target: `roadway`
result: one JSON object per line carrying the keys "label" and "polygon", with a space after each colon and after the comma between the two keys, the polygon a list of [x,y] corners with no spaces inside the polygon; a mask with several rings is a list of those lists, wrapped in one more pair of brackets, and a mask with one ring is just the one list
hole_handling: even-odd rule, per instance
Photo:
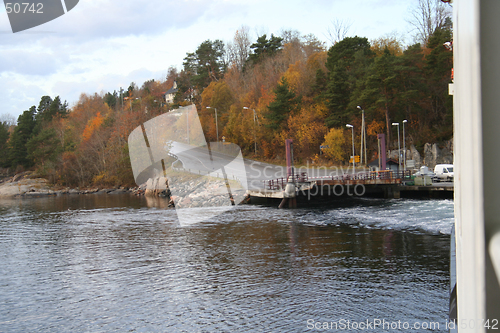
{"label": "roadway", "polygon": [[201,173],[202,174],[222,172],[222,167],[227,174],[229,179],[236,178],[242,180],[246,180],[249,189],[260,189],[264,187],[264,180],[286,177],[286,168],[284,167],[242,158],[239,149],[230,146],[227,152],[211,151],[206,147],[197,147],[178,142],[174,142],[170,152],[176,155],[181,162],[184,169],[195,174]]}
{"label": "roadway", "polygon": [[[264,189],[264,181],[286,177],[286,167],[242,158],[239,147],[233,144],[215,146],[211,151],[206,146],[202,147],[198,147],[174,141],[169,153],[175,154],[182,163],[182,167],[189,172],[196,174],[204,174],[221,172],[223,168],[229,179],[236,178],[242,181],[246,181],[248,185],[248,189]],[[296,175],[305,171],[310,179],[333,176],[338,176],[351,173],[352,169],[317,167],[303,167],[295,168]],[[454,187],[454,182],[435,182],[430,186],[435,187]],[[218,176],[222,177],[222,173]]]}
{"label": "roadway", "polygon": [[[244,158],[240,154],[239,146],[233,145],[220,145],[214,149],[210,150],[205,147],[198,147],[178,142],[173,142],[170,153],[175,154],[182,163],[183,168],[188,171],[196,174],[200,173],[203,174],[216,172],[223,167],[229,178],[245,179],[248,185],[248,189],[264,189],[264,181],[286,177],[286,167],[252,160]],[[299,174],[305,172],[309,178],[316,178],[336,176],[340,176],[346,173],[351,173],[352,169],[317,167],[295,167],[295,174]]]}

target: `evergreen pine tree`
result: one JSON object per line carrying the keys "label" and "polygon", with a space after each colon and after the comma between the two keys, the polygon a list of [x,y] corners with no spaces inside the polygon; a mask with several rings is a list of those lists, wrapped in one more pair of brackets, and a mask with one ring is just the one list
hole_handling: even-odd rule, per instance
{"label": "evergreen pine tree", "polygon": [[249,55],[248,62],[255,64],[259,63],[264,57],[269,57],[275,55],[278,51],[282,49],[283,45],[283,38],[277,37],[272,34],[269,40],[267,39],[267,35],[265,34],[257,38],[256,43],[253,43],[250,47],[253,52]]}
{"label": "evergreen pine tree", "polygon": [[9,137],[9,127],[7,123],[8,122],[1,122],[0,125],[0,156],[3,156],[0,160],[0,167],[6,168],[10,166],[10,162],[8,158],[9,154],[9,148],[7,144]]}
{"label": "evergreen pine tree", "polygon": [[391,129],[391,118],[396,111],[400,89],[398,82],[399,73],[402,69],[401,65],[401,59],[390,53],[387,47],[386,47],[382,56],[376,58],[370,67],[367,75],[366,84],[363,94],[363,98],[370,101],[368,104],[377,109],[382,110],[385,117],[387,144],[389,149]]}
{"label": "evergreen pine tree", "polygon": [[289,87],[287,80],[283,77],[278,85],[274,91],[276,95],[274,101],[269,104],[268,108],[269,112],[265,116],[268,121],[267,126],[272,129],[275,130],[282,128],[285,122],[291,114],[300,109],[301,97],[296,95]]}
{"label": "evergreen pine tree", "polygon": [[32,106],[29,110],[23,112],[23,114],[19,116],[17,124],[10,141],[10,155],[11,165],[14,167],[21,165],[25,167],[29,167],[32,166],[32,161],[29,159],[27,151],[26,144],[32,136],[36,121],[35,122],[36,107]]}
{"label": "evergreen pine tree", "polygon": [[363,79],[366,68],[369,63],[368,59],[372,58],[374,54],[370,49],[370,45],[367,38],[355,37],[348,37],[332,46],[328,52],[328,56],[326,64],[327,69],[329,70],[327,88],[324,94],[329,113],[326,120],[327,127],[342,126],[348,121],[349,117],[355,109],[353,110],[350,104],[352,100],[352,94],[356,87],[356,82]]}
{"label": "evergreen pine tree", "polygon": [[54,129],[52,128],[44,128],[38,135],[34,136],[27,141],[26,146],[27,153],[29,159],[36,163],[36,165],[43,167],[46,161],[55,161],[55,159],[59,154],[61,149],[61,145],[59,140]]}

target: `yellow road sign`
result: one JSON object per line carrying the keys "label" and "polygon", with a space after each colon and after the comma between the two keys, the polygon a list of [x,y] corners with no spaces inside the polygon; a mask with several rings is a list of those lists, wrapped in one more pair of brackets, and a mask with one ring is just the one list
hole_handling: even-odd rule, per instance
{"label": "yellow road sign", "polygon": [[[355,161],[355,163],[360,163],[360,157],[361,156],[357,155],[355,157],[354,155]],[[351,155],[349,162],[349,163],[353,163],[352,159],[353,160],[352,156]]]}

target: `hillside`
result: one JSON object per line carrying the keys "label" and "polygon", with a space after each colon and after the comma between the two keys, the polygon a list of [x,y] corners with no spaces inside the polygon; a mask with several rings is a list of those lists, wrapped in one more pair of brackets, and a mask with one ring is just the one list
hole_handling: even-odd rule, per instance
{"label": "hillside", "polygon": [[[391,123],[407,120],[405,138],[408,146],[412,143],[423,155],[425,142],[440,143],[451,139],[453,132],[452,98],[448,94],[448,85],[451,81],[452,55],[442,44],[451,40],[451,31],[447,26],[436,29],[425,45],[416,44],[403,48],[396,38],[381,38],[371,42],[361,37],[346,37],[328,49],[316,37],[291,31],[280,36],[263,35],[253,42],[241,31],[237,32],[232,43],[225,44],[219,40],[202,42],[194,53],[187,53],[181,71],[171,67],[165,80],[144,82],[140,87],[133,83],[126,90],[89,95],[83,94],[75,105],[70,107],[58,97],[42,96],[38,106],[33,106],[24,112],[13,126],[4,121],[0,127],[0,167],[18,171],[32,169],[52,182],[67,186],[134,185],[128,154],[127,139],[132,130],[149,119],[184,105],[196,104],[207,141],[225,140],[240,145],[245,156],[256,159],[281,162],[284,158],[284,139],[294,139],[294,155],[298,163],[310,161],[333,164],[346,164],[351,154],[352,134],[346,124],[353,125],[357,152],[359,148],[362,108],[365,114],[369,160],[375,158],[378,150],[376,134],[385,133],[388,150],[397,148],[398,129]],[[164,93],[175,87],[172,101],[166,101]],[[320,157],[320,145],[329,145]]]}

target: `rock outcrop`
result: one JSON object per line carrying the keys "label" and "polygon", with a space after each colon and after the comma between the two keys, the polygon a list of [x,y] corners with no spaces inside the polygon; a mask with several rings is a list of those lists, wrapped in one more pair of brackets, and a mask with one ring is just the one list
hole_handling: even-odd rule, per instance
{"label": "rock outcrop", "polygon": [[[448,140],[441,149],[438,144],[434,143],[433,144],[427,143],[424,146],[423,158],[414,145],[410,145],[409,150],[407,147],[406,156],[406,160],[414,160],[415,164],[414,169],[418,169],[422,166],[427,166],[431,170],[433,170],[436,164],[453,164],[453,140]],[[388,157],[397,160],[398,154],[397,149],[388,152]]]}
{"label": "rock outcrop", "polygon": [[11,197],[23,195],[27,194],[28,196],[47,195],[52,195],[56,193],[49,188],[48,182],[46,179],[36,178],[34,179],[16,178],[0,183],[0,197]]}
{"label": "rock outcrop", "polygon": [[423,163],[431,169],[435,169],[434,168],[436,164],[453,164],[453,140],[449,140],[441,150],[436,143],[432,144],[427,143],[424,147],[424,159]]}
{"label": "rock outcrop", "polygon": [[212,177],[198,177],[185,179],[177,177],[173,177],[170,185],[168,180],[164,177],[157,177],[155,178],[150,178],[145,185],[141,185],[138,189],[145,188],[144,193],[145,197],[164,197],[169,201],[168,207],[184,208],[203,207],[216,207],[227,206],[237,204],[243,200],[247,191],[231,180],[229,190],[224,180]]}
{"label": "rock outcrop", "polygon": [[[144,194],[146,197],[165,198],[168,202],[167,207],[175,207],[174,201],[171,194],[167,178],[163,177],[157,177],[155,178],[149,178],[145,185]],[[140,185],[139,189],[144,188],[144,185]]]}

